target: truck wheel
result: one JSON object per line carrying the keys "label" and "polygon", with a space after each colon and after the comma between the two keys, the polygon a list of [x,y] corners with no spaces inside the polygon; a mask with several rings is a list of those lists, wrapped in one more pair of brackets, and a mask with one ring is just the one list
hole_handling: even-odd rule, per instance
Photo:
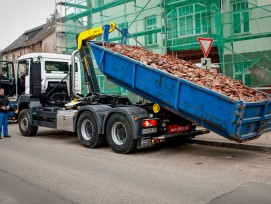
{"label": "truck wheel", "polygon": [[79,139],[83,146],[91,148],[93,148],[104,145],[106,140],[106,139],[104,135],[99,135],[98,132],[98,126],[94,115],[90,112],[86,112],[82,113],[78,120],[77,125],[77,134]]}
{"label": "truck wheel", "polygon": [[136,141],[133,137],[132,132],[132,125],[126,117],[125,115],[118,113],[114,113],[109,119],[106,128],[106,133],[107,141],[109,145],[114,152],[123,154],[130,153],[136,150]]}
{"label": "truck wheel", "polygon": [[31,118],[29,112],[29,110],[27,109],[22,110],[19,114],[18,121],[19,129],[20,131],[23,136],[35,136],[38,130],[38,126],[32,126],[31,123]]}

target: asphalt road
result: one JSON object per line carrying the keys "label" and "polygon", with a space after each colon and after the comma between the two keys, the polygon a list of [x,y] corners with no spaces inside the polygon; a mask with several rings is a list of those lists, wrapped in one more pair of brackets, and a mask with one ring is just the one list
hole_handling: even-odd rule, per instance
{"label": "asphalt road", "polygon": [[[17,124],[11,124],[9,129],[12,137],[0,140],[0,203],[22,203],[20,199],[33,201],[49,199],[51,203],[56,203],[60,200],[70,203],[159,203],[220,203],[223,199],[232,203],[243,203],[242,196],[244,191],[247,199],[252,194],[255,199],[259,198],[260,203],[271,203],[270,194],[264,192],[269,192],[271,181],[271,155],[258,152],[193,144],[172,143],[149,149],[145,149],[131,155],[122,155],[114,153],[107,147],[96,149],[84,148],[79,142],[76,135],[68,132],[41,128],[35,137],[27,138],[20,135]],[[257,188],[260,194],[253,194]],[[30,195],[22,198],[21,195]]]}

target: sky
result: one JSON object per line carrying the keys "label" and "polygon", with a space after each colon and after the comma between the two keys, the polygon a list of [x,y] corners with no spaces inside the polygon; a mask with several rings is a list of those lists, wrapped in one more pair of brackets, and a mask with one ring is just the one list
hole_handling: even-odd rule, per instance
{"label": "sky", "polygon": [[19,37],[26,31],[46,23],[46,18],[50,18],[50,14],[54,13],[56,0],[0,0],[0,50],[5,48]]}

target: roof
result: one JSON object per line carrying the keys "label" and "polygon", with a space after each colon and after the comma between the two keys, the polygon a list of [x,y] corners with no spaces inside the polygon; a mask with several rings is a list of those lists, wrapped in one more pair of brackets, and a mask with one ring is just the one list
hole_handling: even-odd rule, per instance
{"label": "roof", "polygon": [[[70,55],[61,54],[53,53],[37,52],[33,52],[35,53],[31,53],[23,55],[18,58],[18,60],[32,58],[37,58],[39,57],[49,59],[56,59],[60,60],[58,59],[65,60],[71,60],[72,58],[72,56]],[[75,60],[78,61],[79,61],[78,57],[75,56]]]}
{"label": "roof", "polygon": [[[26,54],[19,57],[18,60],[32,58],[38,58],[38,57],[50,59],[56,59],[71,60],[71,55],[62,54],[50,53],[28,53],[30,54]],[[77,56],[76,59],[77,60],[78,60]]]}
{"label": "roof", "polygon": [[[35,44],[44,39],[49,35],[55,31],[55,27],[56,23],[52,21],[51,21],[47,23],[29,30],[24,32],[23,34],[7,47],[0,52],[0,54],[2,54],[6,52],[11,51],[15,49],[27,47]],[[27,38],[28,36],[28,40]]]}

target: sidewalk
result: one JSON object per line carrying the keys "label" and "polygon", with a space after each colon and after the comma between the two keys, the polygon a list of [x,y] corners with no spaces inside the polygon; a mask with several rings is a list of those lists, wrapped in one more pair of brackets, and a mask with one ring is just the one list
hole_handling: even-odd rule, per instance
{"label": "sidewalk", "polygon": [[191,142],[194,143],[206,145],[219,146],[227,147],[231,148],[244,149],[271,153],[271,132],[265,133],[258,138],[247,142],[242,143],[238,143],[234,141],[229,140],[213,132],[210,132],[212,133],[197,136],[195,139],[191,139]]}

